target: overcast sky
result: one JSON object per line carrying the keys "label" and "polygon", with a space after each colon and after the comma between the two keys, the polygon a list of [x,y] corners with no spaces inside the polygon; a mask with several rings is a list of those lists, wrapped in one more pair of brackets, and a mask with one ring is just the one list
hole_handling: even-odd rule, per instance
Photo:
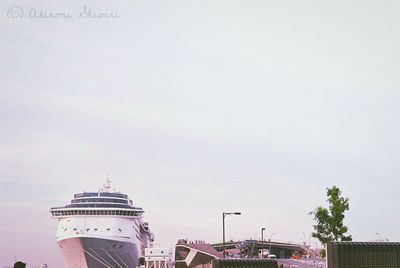
{"label": "overcast sky", "polygon": [[[143,209],[159,245],[172,246],[180,238],[201,239],[211,243],[222,241],[221,215],[222,211],[241,211],[243,216],[227,217],[226,239],[260,238],[260,228],[265,227],[267,237],[274,233],[273,240],[301,243],[312,231],[313,220],[307,213],[326,202],[325,188],[336,184],[350,200],[350,209],[344,220],[355,240],[370,241],[378,238],[400,241],[399,219],[400,126],[400,74],[400,5],[398,1],[335,1],[329,0],[301,1],[77,1],[10,1],[0,3],[0,243],[0,265],[11,264],[16,256],[32,265],[47,263],[53,268],[65,267],[55,241],[57,222],[49,217],[49,207],[68,204],[74,193],[99,189],[108,172],[112,178],[114,187],[126,193]],[[85,7],[96,13],[113,13],[116,18],[102,19],[86,19],[78,17]],[[33,18],[33,12],[67,12],[72,18],[58,19]]]}

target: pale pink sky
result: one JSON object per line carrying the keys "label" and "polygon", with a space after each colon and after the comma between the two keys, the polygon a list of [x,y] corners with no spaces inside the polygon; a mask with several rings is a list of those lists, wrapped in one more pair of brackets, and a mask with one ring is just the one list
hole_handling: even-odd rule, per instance
{"label": "pale pink sky", "polygon": [[[179,1],[31,1],[27,2],[1,1],[0,84],[0,265],[11,264],[15,256],[33,265],[48,263],[50,268],[58,268],[64,265],[55,243],[57,221],[49,218],[49,207],[66,204],[79,191],[97,190],[108,172],[113,179],[115,187],[127,193],[144,208],[158,244],[171,246],[180,238],[198,239],[214,242],[221,241],[221,211],[240,210],[243,216],[228,218],[227,239],[257,238],[262,226],[278,240],[300,242],[312,231],[313,220],[306,214],[325,202],[325,187],[337,184],[350,199],[351,209],[345,220],[355,240],[373,240],[378,237],[400,240],[397,215],[400,159],[399,124],[400,77],[398,73],[400,58],[399,5],[397,1]],[[77,18],[84,4],[99,12],[117,12],[120,18],[111,20]],[[40,19],[28,18],[32,8],[46,12],[67,12],[72,14],[72,19]],[[25,18],[7,18],[7,11],[16,5],[24,11]]]}

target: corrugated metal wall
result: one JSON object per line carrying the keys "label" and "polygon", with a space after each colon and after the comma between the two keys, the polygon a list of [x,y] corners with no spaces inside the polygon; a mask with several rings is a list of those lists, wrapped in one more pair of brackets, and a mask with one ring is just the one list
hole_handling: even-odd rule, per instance
{"label": "corrugated metal wall", "polygon": [[278,266],[276,261],[275,260],[263,259],[216,259],[212,261],[212,268],[277,268]]}
{"label": "corrugated metal wall", "polygon": [[400,268],[400,243],[388,242],[329,242],[327,245],[327,258],[328,268]]}

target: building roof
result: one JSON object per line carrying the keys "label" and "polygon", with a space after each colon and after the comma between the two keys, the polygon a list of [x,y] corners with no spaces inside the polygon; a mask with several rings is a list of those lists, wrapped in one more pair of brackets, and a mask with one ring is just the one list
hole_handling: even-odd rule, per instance
{"label": "building roof", "polygon": [[180,246],[185,246],[201,252],[214,257],[218,258],[222,258],[223,256],[223,255],[210,245],[208,244],[192,244],[188,243],[190,244],[177,245]]}

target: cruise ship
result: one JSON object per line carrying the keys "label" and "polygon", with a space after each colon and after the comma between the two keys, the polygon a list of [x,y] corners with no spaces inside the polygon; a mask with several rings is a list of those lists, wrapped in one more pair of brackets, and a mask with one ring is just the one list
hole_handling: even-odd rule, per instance
{"label": "cruise ship", "polygon": [[150,231],[148,223],[143,221],[143,209],[135,205],[125,194],[111,190],[110,181],[108,177],[102,188],[97,192],[84,192],[75,194],[70,204],[60,207],[54,207],[50,209],[51,216],[59,220],[56,238],[58,246],[66,262],[68,268],[136,268],[138,265],[138,258],[144,255],[144,251],[154,239],[153,235]]}

